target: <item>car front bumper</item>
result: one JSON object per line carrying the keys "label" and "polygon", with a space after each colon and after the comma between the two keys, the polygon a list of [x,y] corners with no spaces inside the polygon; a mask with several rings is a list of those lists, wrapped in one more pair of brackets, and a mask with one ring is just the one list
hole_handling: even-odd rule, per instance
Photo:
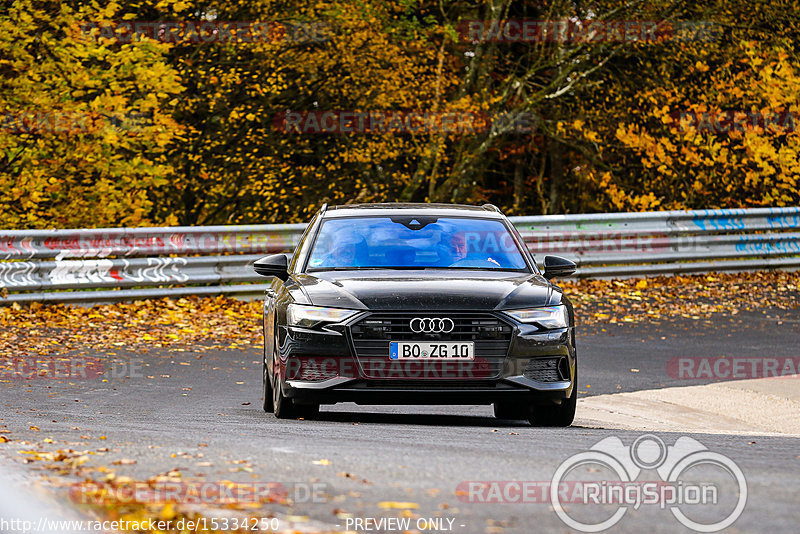
{"label": "car front bumper", "polygon": [[407,369],[389,360],[386,340],[386,372],[377,375],[371,367],[371,376],[365,373],[363,362],[359,360],[348,325],[332,325],[322,329],[286,328],[281,345],[281,372],[284,394],[299,404],[349,402],[365,404],[490,404],[496,402],[558,403],[571,394],[577,366],[574,339],[574,327],[544,331],[530,325],[514,322],[502,317],[512,328],[505,354],[481,367],[481,351],[476,349],[475,364],[471,366],[465,362],[429,361],[428,373],[419,361],[407,362]]}

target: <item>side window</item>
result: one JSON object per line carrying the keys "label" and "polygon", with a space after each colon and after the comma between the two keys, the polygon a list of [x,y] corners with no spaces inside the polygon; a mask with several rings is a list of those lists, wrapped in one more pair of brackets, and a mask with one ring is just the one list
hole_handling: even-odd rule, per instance
{"label": "side window", "polygon": [[301,265],[299,262],[302,258],[308,254],[308,250],[311,244],[313,233],[317,225],[319,218],[319,211],[312,219],[307,226],[293,253],[289,266],[289,272],[296,272]]}
{"label": "side window", "polygon": [[540,274],[540,269],[539,269],[533,254],[528,247],[523,238],[514,224],[509,220],[507,220],[507,224],[510,230],[515,237],[518,241],[523,252],[527,257],[534,270],[538,274]]}

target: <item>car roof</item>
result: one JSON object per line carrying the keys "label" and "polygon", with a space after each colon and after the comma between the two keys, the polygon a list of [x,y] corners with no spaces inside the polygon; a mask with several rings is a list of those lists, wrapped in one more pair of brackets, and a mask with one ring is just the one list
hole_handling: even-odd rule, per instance
{"label": "car roof", "polygon": [[444,217],[450,216],[457,217],[469,217],[497,219],[504,218],[503,214],[493,205],[487,204],[480,206],[433,203],[368,203],[364,204],[355,204],[328,206],[324,213],[324,218],[343,217],[373,216],[410,215],[424,215]]}

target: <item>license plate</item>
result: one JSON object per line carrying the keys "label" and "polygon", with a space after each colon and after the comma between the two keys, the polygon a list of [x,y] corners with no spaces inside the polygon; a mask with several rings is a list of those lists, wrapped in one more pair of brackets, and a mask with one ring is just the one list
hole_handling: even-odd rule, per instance
{"label": "license plate", "polygon": [[474,342],[390,342],[390,359],[395,360],[474,360]]}

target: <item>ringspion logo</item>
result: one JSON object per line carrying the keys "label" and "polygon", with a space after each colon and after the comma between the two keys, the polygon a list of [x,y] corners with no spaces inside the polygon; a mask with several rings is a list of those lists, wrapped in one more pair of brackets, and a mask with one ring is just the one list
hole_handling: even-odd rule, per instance
{"label": "ringspion logo", "polygon": [[[680,436],[671,447],[655,435],[641,435],[627,447],[619,437],[605,438],[586,451],[570,456],[556,469],[549,488],[551,505],[560,519],[569,527],[582,532],[598,532],[611,528],[621,521],[628,510],[656,504],[662,509],[667,508],[684,527],[700,532],[716,532],[731,526],[743,512],[747,499],[747,485],[743,472],[733,460],[719,453],[711,451],[694,438]],[[565,482],[572,483],[581,482],[583,506],[565,507],[559,489]],[[642,473],[654,470],[665,484],[651,486],[631,483],[637,481]]]}

